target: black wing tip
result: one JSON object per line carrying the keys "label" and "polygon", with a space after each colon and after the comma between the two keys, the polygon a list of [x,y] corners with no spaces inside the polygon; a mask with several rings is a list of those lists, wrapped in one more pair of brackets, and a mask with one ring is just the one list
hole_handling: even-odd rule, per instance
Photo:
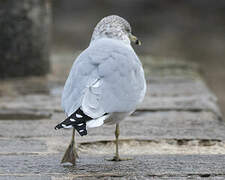
{"label": "black wing tip", "polygon": [[78,133],[82,136],[83,136],[87,135],[87,131],[85,131],[81,133],[79,131]]}
{"label": "black wing tip", "polygon": [[[80,136],[84,136],[87,135],[87,130],[86,129],[84,130],[80,130],[76,129]],[[56,130],[63,128],[61,124],[59,124],[53,128],[55,129]]]}
{"label": "black wing tip", "polygon": [[[57,130],[62,128],[66,128],[66,126],[73,126],[76,130],[81,136],[87,135],[86,123],[87,121],[92,119],[92,118],[88,116],[87,116],[80,108],[76,110],[73,114],[68,117],[62,122],[60,124],[56,125],[54,129]],[[82,115],[80,116],[82,117],[77,117],[76,114]]]}
{"label": "black wing tip", "polygon": [[62,128],[61,124],[58,124],[57,127],[56,125],[54,129],[57,130]]}

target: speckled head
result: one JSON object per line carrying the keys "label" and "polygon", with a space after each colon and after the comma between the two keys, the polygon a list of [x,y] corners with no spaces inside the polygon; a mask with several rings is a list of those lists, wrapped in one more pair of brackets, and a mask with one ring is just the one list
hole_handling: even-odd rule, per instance
{"label": "speckled head", "polygon": [[131,27],[129,23],[124,19],[123,18],[116,15],[112,15],[104,18],[97,24],[92,35],[91,42],[101,38],[110,38],[114,39],[121,40],[126,43],[130,44],[130,41],[134,41],[136,44],[140,44],[140,42],[136,37],[131,34]]}

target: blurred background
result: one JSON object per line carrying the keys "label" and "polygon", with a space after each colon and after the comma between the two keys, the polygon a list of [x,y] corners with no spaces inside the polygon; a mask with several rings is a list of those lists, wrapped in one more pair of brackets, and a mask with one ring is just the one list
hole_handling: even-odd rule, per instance
{"label": "blurred background", "polygon": [[199,64],[200,70],[210,87],[218,97],[221,108],[225,111],[225,95],[224,97],[225,86],[225,1],[221,0],[214,1],[212,0],[172,0],[168,1],[162,0],[122,0],[118,1],[112,0],[87,0],[83,1],[65,0],[54,0],[52,3],[53,22],[52,31],[52,50],[57,52],[60,51],[73,51],[82,50],[88,46],[94,27],[99,20],[107,15],[116,14],[123,17],[129,21],[136,36],[140,38],[142,42],[142,46],[138,47],[134,46],[135,50],[139,55],[148,54],[157,57],[173,57],[177,59],[183,59],[195,62]]}
{"label": "blurred background", "polygon": [[[10,91],[6,88],[10,78],[21,78],[31,76],[40,76],[48,74],[47,79],[49,79],[49,71],[51,75],[50,78],[61,78],[61,84],[63,84],[68,74],[70,66],[79,52],[88,46],[95,25],[104,17],[108,15],[116,14],[128,20],[133,28],[133,34],[137,36],[142,42],[142,46],[134,46],[136,52],[141,56],[150,55],[156,58],[174,58],[178,60],[184,60],[197,63],[200,71],[210,87],[217,96],[221,107],[225,113],[225,98],[224,94],[225,86],[225,63],[224,59],[225,55],[225,0],[219,0],[215,1],[211,0],[123,0],[118,1],[112,0],[86,0],[82,1],[66,0],[6,0],[0,2],[0,55],[1,59],[0,64],[0,78],[9,80],[1,81],[0,92],[2,96]],[[38,91],[37,87],[44,87],[42,81],[31,79],[38,84],[27,85],[27,90],[19,90],[24,93],[27,91]],[[22,89],[21,80],[11,82],[18,89]],[[48,87],[45,89],[40,91],[48,91]],[[27,83],[22,83],[25,87]]]}

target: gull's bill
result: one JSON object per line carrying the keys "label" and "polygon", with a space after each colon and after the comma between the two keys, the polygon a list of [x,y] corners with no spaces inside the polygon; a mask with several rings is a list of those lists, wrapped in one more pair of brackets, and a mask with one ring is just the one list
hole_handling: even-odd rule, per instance
{"label": "gull's bill", "polygon": [[130,41],[135,43],[136,44],[140,46],[141,45],[141,41],[135,36],[130,33],[129,36]]}

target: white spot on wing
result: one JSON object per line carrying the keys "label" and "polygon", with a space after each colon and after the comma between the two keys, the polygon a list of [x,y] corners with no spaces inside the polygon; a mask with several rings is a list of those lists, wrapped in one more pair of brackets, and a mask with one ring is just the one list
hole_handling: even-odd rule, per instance
{"label": "white spot on wing", "polygon": [[62,123],[62,127],[65,128],[72,128],[72,125],[65,126],[67,125],[63,124]]}
{"label": "white spot on wing", "polygon": [[82,118],[83,116],[79,114],[75,114],[77,118]]}
{"label": "white spot on wing", "polygon": [[85,130],[79,130],[79,132],[83,132]]}
{"label": "white spot on wing", "polygon": [[76,120],[72,118],[70,118],[70,119],[71,122],[75,122]]}
{"label": "white spot on wing", "polygon": [[82,126],[83,124],[84,123],[80,123],[79,125],[78,123],[78,126]]}

